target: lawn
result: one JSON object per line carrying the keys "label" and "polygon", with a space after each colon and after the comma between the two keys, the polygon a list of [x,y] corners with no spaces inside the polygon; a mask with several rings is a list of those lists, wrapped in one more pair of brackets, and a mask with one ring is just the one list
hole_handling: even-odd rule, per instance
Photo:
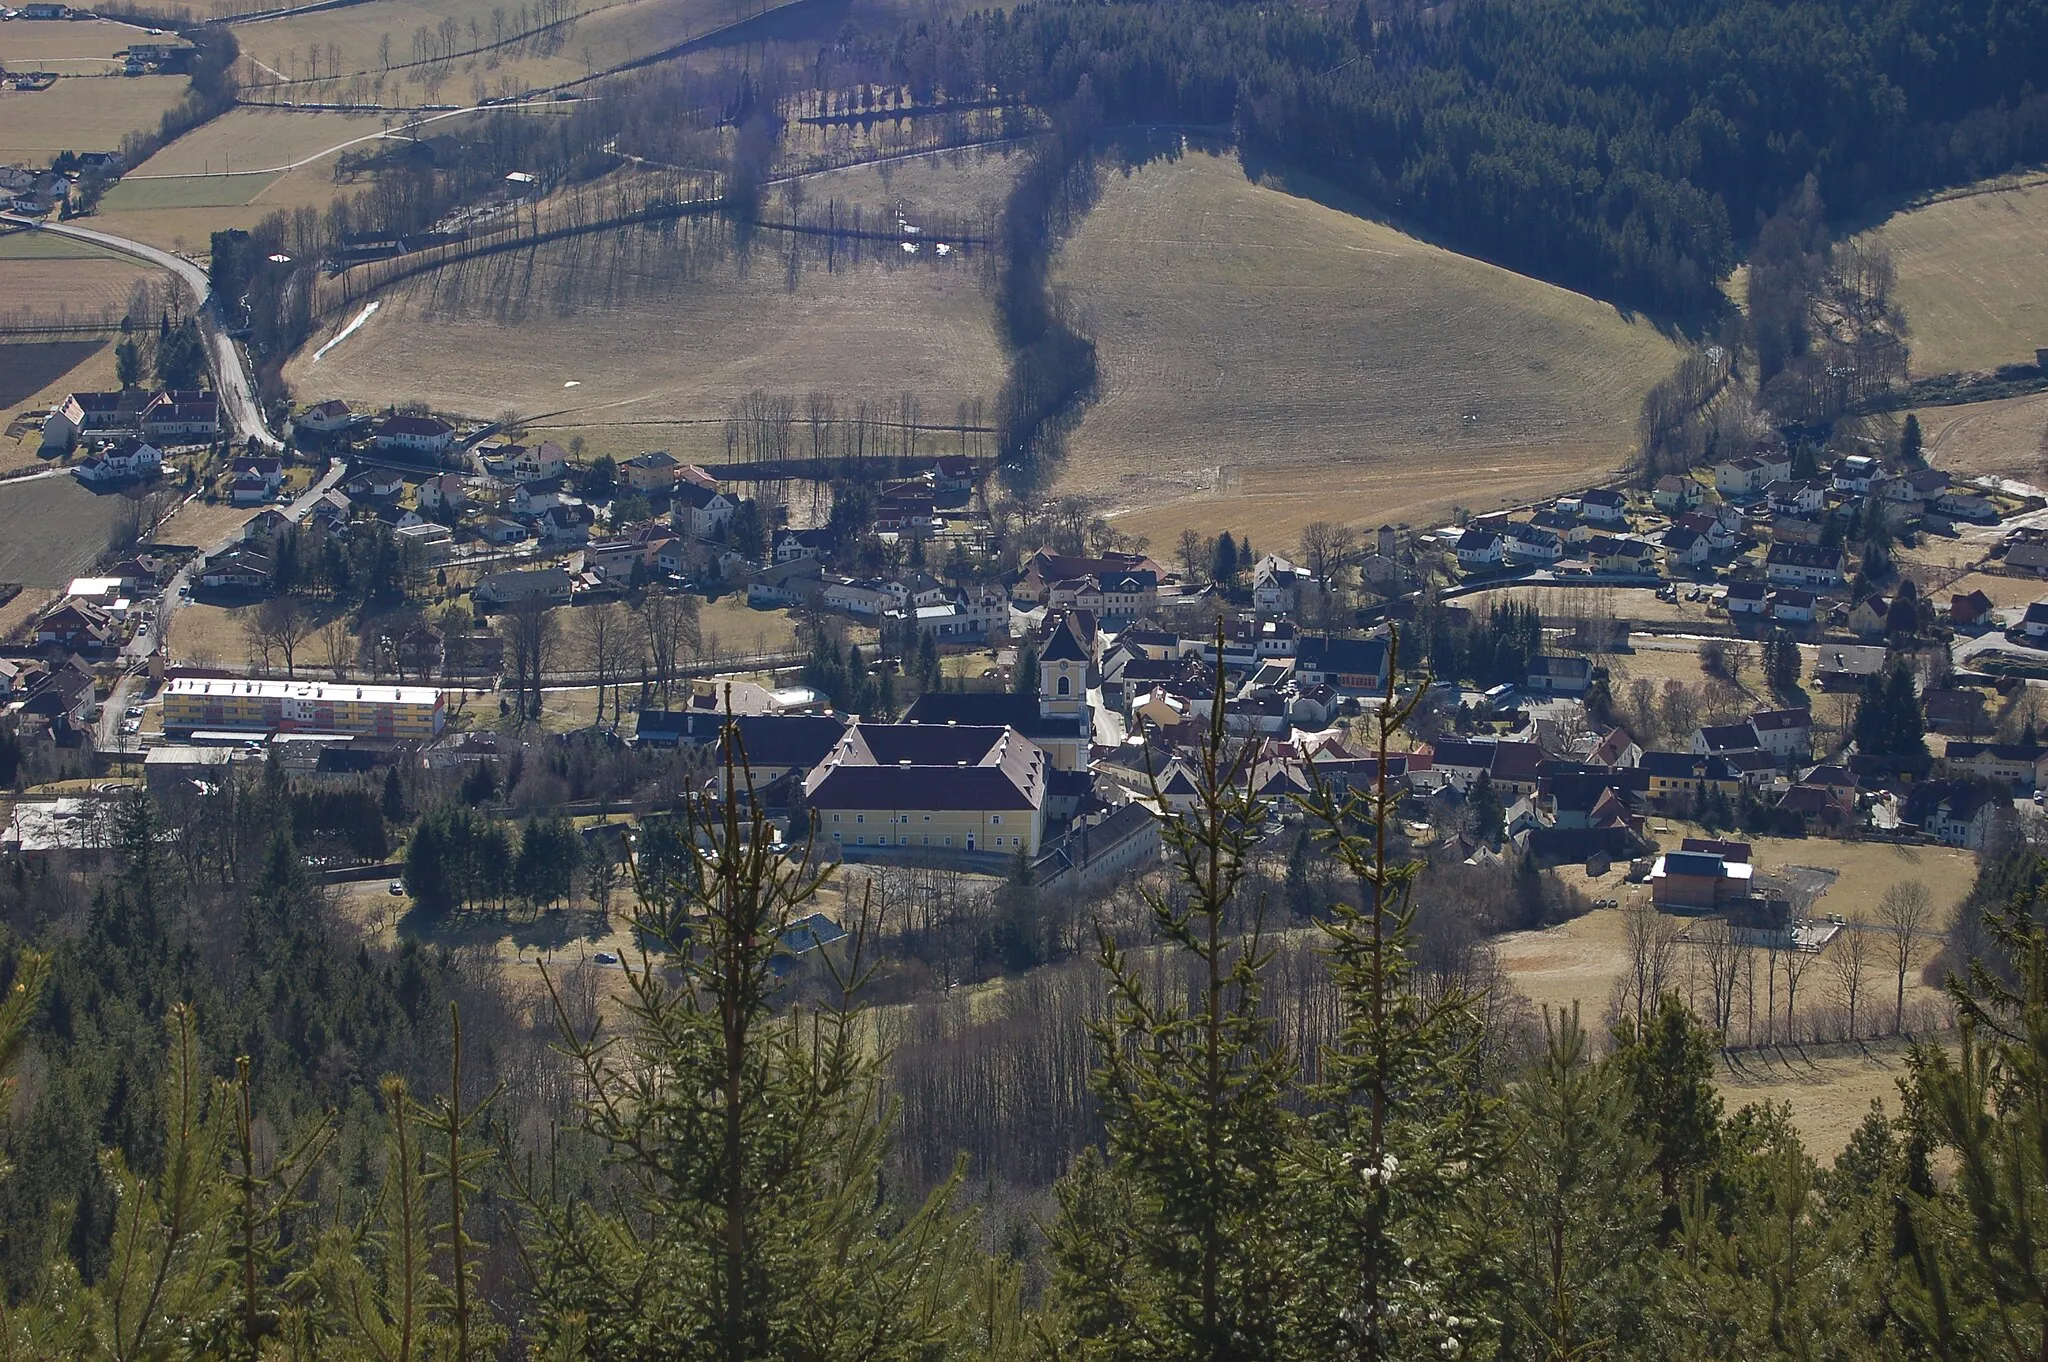
{"label": "lawn", "polygon": [[36,230],[19,230],[0,234],[0,261],[85,260],[116,260],[126,262],[129,258],[97,245],[53,232]]}
{"label": "lawn", "polygon": [[0,90],[0,163],[45,163],[62,150],[116,150],[127,133],[157,127],[162,115],[181,101],[189,84],[183,76],[125,76],[62,78],[54,87],[40,91]]}
{"label": "lawn", "polygon": [[1164,545],[1183,527],[1247,530],[1259,544],[1289,544],[1311,519],[1424,522],[1457,502],[1485,510],[1599,479],[1629,455],[1642,392],[1669,372],[1678,351],[1653,329],[1599,302],[1426,244],[1383,224],[1248,180],[1235,159],[1193,152],[1124,173],[1105,171],[1101,197],[1057,261],[1057,276],[1098,345],[1103,393],[1073,437],[1060,491],[1100,497],[1122,514],[1118,524]]}
{"label": "lawn", "polygon": [[1887,1115],[1896,1117],[1900,1111],[1899,1081],[1907,1077],[1908,1042],[1896,1040],[1865,1043],[1721,1054],[1716,1079],[1727,1110],[1732,1111],[1747,1104],[1789,1105],[1793,1122],[1808,1152],[1825,1163],[1839,1154],[1868,1113],[1873,1100],[1882,1104]]}
{"label": "lawn", "polygon": [[127,257],[107,256],[90,259],[0,259],[0,324],[56,326],[68,322],[116,323],[128,308],[136,282],[155,273],[148,267]]}
{"label": "lawn", "polygon": [[278,177],[273,173],[197,175],[151,179],[124,179],[106,194],[102,202],[108,212],[113,213],[168,209],[232,207],[248,204]]}
{"label": "lawn", "polygon": [[1961,476],[1991,475],[2014,478],[2039,485],[2048,482],[2048,392],[1987,402],[1923,408],[1914,413],[1922,424],[1924,446],[1931,462],[1944,471]]}
{"label": "lawn", "polygon": [[2040,265],[2048,246],[2048,178],[2033,174],[1999,188],[1979,186],[1895,216],[1864,238],[1891,253],[1897,270],[1897,294],[1910,324],[1911,370],[1916,374],[1992,369],[1999,365],[2031,362],[2035,347],[2048,343],[2048,273]]}
{"label": "lawn", "polygon": [[[801,399],[813,389],[834,394],[843,408],[862,398],[890,404],[909,391],[929,416],[949,420],[964,399],[992,399],[1005,372],[978,266],[959,259],[876,260],[784,258],[765,245],[742,258],[719,223],[680,223],[673,233],[619,230],[452,266],[382,291],[380,308],[364,326],[316,362],[312,355],[347,319],[336,315],[287,366],[286,379],[310,401],[343,396],[371,406],[420,399],[435,409],[489,417],[512,411],[551,427],[576,427],[601,449],[650,448],[643,423],[720,423],[744,395],[757,388]],[[617,438],[597,439],[597,432],[616,423]]]}
{"label": "lawn", "polygon": [[[250,229],[270,214],[306,205],[324,211],[337,196],[350,197],[356,191],[333,181],[331,160],[323,160],[282,174],[202,178],[162,181],[157,184],[205,186],[204,190],[136,190],[141,203],[130,207],[102,207],[89,222],[94,228],[193,256],[205,255],[213,232],[231,228]],[[210,207],[149,206],[160,195],[174,199],[179,193],[235,201]],[[245,199],[237,183],[248,180],[251,188]]]}
{"label": "lawn", "polygon": [[123,60],[114,54],[124,52],[131,41],[147,40],[146,30],[109,19],[77,21],[13,21],[0,26],[0,63],[10,70],[52,69],[62,72],[80,72],[95,63],[106,63],[118,72]]}

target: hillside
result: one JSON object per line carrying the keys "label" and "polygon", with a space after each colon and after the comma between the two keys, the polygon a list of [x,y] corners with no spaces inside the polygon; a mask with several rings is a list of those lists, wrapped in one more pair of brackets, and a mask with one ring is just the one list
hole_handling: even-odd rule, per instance
{"label": "hillside", "polygon": [[[641,231],[614,232],[456,266],[386,289],[372,318],[318,361],[313,353],[348,320],[337,317],[288,365],[285,375],[303,401],[341,396],[368,407],[418,399],[438,408],[480,416],[548,414],[596,439],[606,427],[679,422],[705,422],[712,440],[735,400],[756,388],[800,398],[809,391],[893,401],[909,390],[927,411],[952,413],[960,401],[994,394],[1003,368],[976,264],[960,256],[826,262],[782,255],[765,232],[750,256],[731,251],[724,228],[697,223],[667,236]],[[642,437],[622,429],[620,448]]]}
{"label": "hillside", "polygon": [[1235,159],[1197,153],[1106,176],[1100,201],[1066,248],[1056,274],[1099,346],[1103,393],[1075,436],[1060,490],[1111,499],[1127,527],[1163,544],[1186,525],[1251,530],[1257,543],[1285,543],[1311,519],[1413,520],[1456,501],[1486,507],[1601,477],[1628,455],[1641,393],[1670,370],[1677,349],[1653,329],[1593,300],[1426,244],[1389,227],[1247,180]]}
{"label": "hillside", "polygon": [[1994,368],[2002,364],[2031,362],[2035,347],[2048,345],[2048,271],[2041,266],[2048,255],[2048,182],[2037,176],[2015,187],[1980,186],[1895,216],[1865,238],[1891,253],[1898,272],[1898,293],[1910,325],[1911,367],[1915,375]]}

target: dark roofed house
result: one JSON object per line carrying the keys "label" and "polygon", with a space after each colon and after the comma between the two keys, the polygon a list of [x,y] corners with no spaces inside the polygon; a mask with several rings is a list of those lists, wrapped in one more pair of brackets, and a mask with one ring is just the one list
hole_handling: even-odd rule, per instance
{"label": "dark roofed house", "polygon": [[1824,644],[1819,648],[1815,668],[1815,679],[1823,689],[1845,689],[1860,686],[1867,677],[1878,674],[1884,667],[1888,651],[1882,646]]}
{"label": "dark roofed house", "polygon": [[1982,590],[1974,590],[1968,594],[1952,594],[1949,610],[1950,624],[1960,628],[1971,628],[1989,620],[1995,605]]}
{"label": "dark roofed house", "polygon": [[1313,637],[1300,640],[1297,646],[1295,673],[1300,682],[1310,686],[1327,684],[1346,697],[1378,696],[1384,692],[1389,664],[1387,640],[1327,639]]}
{"label": "dark roofed house", "polygon": [[1839,548],[1808,544],[1779,542],[1772,545],[1766,561],[1766,576],[1773,584],[1815,588],[1827,588],[1841,585],[1846,579],[1843,572],[1844,556]]}
{"label": "dark roofed house", "polygon": [[1927,835],[1948,845],[1977,851],[1983,847],[1994,824],[1999,802],[1985,786],[1971,781],[1922,781],[1908,793],[1901,814],[1902,820],[1917,825]]}
{"label": "dark roofed house", "polygon": [[1591,665],[1586,657],[1567,655],[1539,655],[1532,659],[1526,680],[1527,689],[1534,693],[1581,695],[1590,687]]}

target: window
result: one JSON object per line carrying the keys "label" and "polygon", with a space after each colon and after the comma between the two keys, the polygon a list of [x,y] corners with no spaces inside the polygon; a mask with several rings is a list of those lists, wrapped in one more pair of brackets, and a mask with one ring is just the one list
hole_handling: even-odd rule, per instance
{"label": "window", "polygon": [[835,824],[841,821],[841,815],[838,813],[833,813],[833,820]]}
{"label": "window", "polygon": [[857,845],[864,845],[865,840],[863,835],[859,835],[856,839]]}
{"label": "window", "polygon": [[991,815],[991,823],[995,825],[1000,825],[1002,821],[1001,815]]}
{"label": "window", "polygon": [[950,847],[952,844],[952,839],[949,835],[943,838],[944,845]]}
{"label": "window", "polygon": [[1064,674],[1059,677],[1057,685],[1057,695],[1062,696],[1068,696],[1071,692],[1071,679]]}
{"label": "window", "polygon": [[856,823],[864,823],[864,814],[856,814]]}
{"label": "window", "polygon": [[927,813],[928,814],[923,815],[923,821],[927,823],[931,822],[931,815]]}

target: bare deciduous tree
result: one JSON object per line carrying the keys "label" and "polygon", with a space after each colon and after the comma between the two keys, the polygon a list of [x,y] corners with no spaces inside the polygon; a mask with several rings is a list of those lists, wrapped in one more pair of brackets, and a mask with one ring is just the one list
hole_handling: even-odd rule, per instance
{"label": "bare deciduous tree", "polygon": [[1677,928],[1647,900],[1637,896],[1623,911],[1627,968],[1616,984],[1613,1020],[1629,1019],[1640,1031],[1662,994],[1673,986]]}
{"label": "bare deciduous tree", "polygon": [[[627,628],[623,613],[618,604],[609,602],[584,608],[576,617],[577,639],[585,664],[594,673],[597,693],[594,726],[602,726],[607,686],[616,681],[621,639]],[[615,727],[621,716],[615,712],[613,717]]]}
{"label": "bare deciduous tree", "polygon": [[1699,948],[1699,957],[1708,981],[1712,1012],[1711,1025],[1725,1035],[1731,1024],[1743,950],[1731,925],[1724,919],[1712,919],[1701,924],[1691,933]]}
{"label": "bare deciduous tree", "polygon": [[1879,904],[1878,921],[1886,940],[1888,958],[1894,970],[1896,983],[1893,1034],[1903,1030],[1903,1007],[1906,979],[1916,956],[1919,936],[1930,929],[1934,916],[1933,898],[1925,885],[1917,880],[1907,880],[1894,885],[1885,892]]}
{"label": "bare deciduous tree", "polygon": [[1861,918],[1853,918],[1837,935],[1827,956],[1835,1001],[1846,1010],[1847,1038],[1858,1039],[1857,1014],[1867,970],[1869,954],[1869,936]]}
{"label": "bare deciduous tree", "polygon": [[345,681],[348,668],[356,657],[357,643],[354,632],[346,615],[337,615],[321,627],[320,636],[326,665],[336,682]]}

